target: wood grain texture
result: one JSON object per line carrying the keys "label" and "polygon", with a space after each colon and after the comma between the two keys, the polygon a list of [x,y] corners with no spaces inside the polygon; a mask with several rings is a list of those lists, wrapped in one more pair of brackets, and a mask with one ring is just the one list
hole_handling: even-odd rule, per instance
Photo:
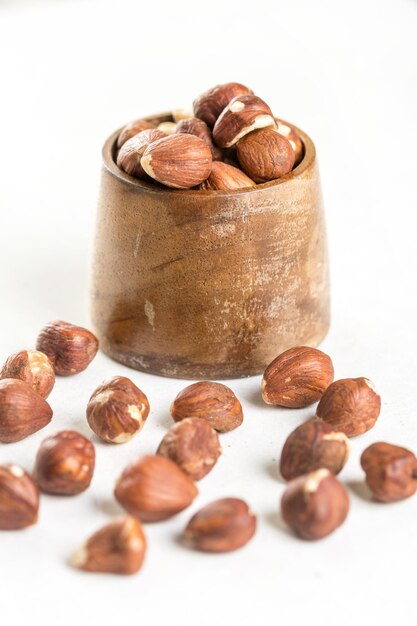
{"label": "wood grain texture", "polygon": [[[329,289],[325,226],[315,148],[308,136],[294,127],[304,141],[305,155],[298,167],[282,179],[237,192],[180,190],[172,190],[130,177],[115,166],[116,131],[107,141],[103,151],[104,163],[98,210],[93,268],[92,307],[93,322],[103,350],[114,359],[134,368],[171,377],[197,378],[230,378],[258,374],[282,351],[295,345],[317,346],[326,334],[329,324]],[[162,115],[154,119],[158,122],[169,118]]]}

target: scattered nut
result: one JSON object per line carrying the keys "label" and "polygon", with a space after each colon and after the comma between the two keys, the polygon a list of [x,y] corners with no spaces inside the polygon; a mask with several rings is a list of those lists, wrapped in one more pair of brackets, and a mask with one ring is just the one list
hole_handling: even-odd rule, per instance
{"label": "scattered nut", "polygon": [[38,518],[39,502],[39,491],[37,486],[29,475],[19,466],[11,464],[0,466],[0,530],[14,530],[21,529],[36,523]]}
{"label": "scattered nut", "polygon": [[117,147],[121,148],[124,144],[127,141],[137,134],[144,130],[150,129],[154,129],[157,127],[154,123],[144,119],[140,119],[131,122],[126,125],[122,130],[119,135],[117,142]]}
{"label": "scattered nut", "polygon": [[328,469],[334,475],[338,474],[344,466],[349,456],[350,450],[350,442],[343,432],[335,432],[331,426],[317,419],[313,419],[306,422],[298,427],[290,434],[285,443],[281,454],[280,467],[281,474],[285,480],[291,480],[297,477],[322,468]]}
{"label": "scattered nut", "polygon": [[238,141],[237,146],[237,155],[240,166],[248,176],[258,183],[266,182],[277,179],[287,174],[292,170],[294,163],[294,151],[289,142],[286,138],[279,134],[272,128],[261,128],[263,129],[251,132]]}
{"label": "scattered nut", "polygon": [[141,164],[146,173],[154,179],[169,187],[184,189],[198,185],[209,176],[212,166],[212,157],[210,149],[202,139],[193,135],[185,134],[175,134],[155,141],[148,146],[141,159]]}
{"label": "scattered nut", "polygon": [[36,348],[47,355],[52,363],[56,374],[62,376],[69,376],[80,372],[86,369],[95,356],[98,350],[98,341],[94,334],[84,328],[62,321],[55,321],[46,325],[41,331],[38,337]]}
{"label": "scattered nut", "polygon": [[94,433],[104,441],[110,443],[124,443],[128,441],[142,429],[149,413],[150,407],[146,395],[128,378],[121,376],[114,378],[98,387],[92,394],[87,407],[87,420]]}
{"label": "scattered nut", "polygon": [[417,459],[413,452],[405,448],[383,442],[379,442],[371,445],[364,451],[361,457],[361,464],[366,474],[366,481],[375,499],[381,502],[391,502],[405,499],[413,495],[417,490]]}
{"label": "scattered nut", "polygon": [[267,104],[255,95],[243,95],[237,97],[230,101],[228,105],[219,116],[213,129],[213,137],[218,146],[222,148],[228,148],[234,145],[243,137],[254,130],[272,126],[275,127],[275,121],[271,110]]}
{"label": "scattered nut", "polygon": [[343,523],[347,516],[349,509],[349,500],[347,492],[341,483],[326,469],[320,469],[305,475],[301,476],[290,482],[281,500],[281,510],[284,521],[302,538],[308,540],[315,540],[323,538],[332,532]]}
{"label": "scattered nut", "polygon": [[255,183],[245,174],[240,169],[219,161],[213,161],[212,170],[208,178],[200,184],[199,188],[207,190],[232,190],[246,188],[255,186]]}
{"label": "scattered nut", "polygon": [[196,549],[209,552],[229,552],[240,548],[247,544],[254,535],[256,530],[256,517],[244,501],[236,498],[226,498],[215,501],[204,507],[191,518],[184,532],[184,538],[189,545]]}
{"label": "scattered nut", "polygon": [[225,385],[219,383],[207,381],[201,381],[188,386],[177,395],[171,407],[171,414],[175,422],[191,417],[195,417],[204,419],[216,430],[220,432],[227,432],[240,426],[243,420],[243,413],[241,405],[239,401],[231,389]]}
{"label": "scattered nut", "polygon": [[370,380],[362,377],[337,380],[330,385],[324,393],[317,407],[317,417],[331,425],[335,430],[344,432],[349,437],[357,436],[371,429],[374,425],[380,413],[381,405],[381,399]]}
{"label": "scattered nut", "polygon": [[334,374],[333,364],[329,356],[317,349],[308,347],[295,347],[284,352],[274,359],[265,370],[262,382],[262,397],[267,404],[277,405],[292,408],[302,408],[317,402],[321,397],[323,393],[333,380]]}
{"label": "scattered nut", "polygon": [[147,177],[140,163],[143,154],[148,145],[154,141],[162,138],[167,135],[156,128],[142,131],[124,143],[117,156],[117,166],[131,176],[142,178]]}
{"label": "scattered nut", "polygon": [[86,490],[90,485],[94,471],[95,459],[95,450],[93,444],[83,436],[75,431],[68,430],[60,432],[53,436],[49,437],[42,442],[37,454],[33,475],[41,490],[46,493],[61,495],[76,495]]}
{"label": "scattered nut", "polygon": [[221,449],[219,439],[216,432],[207,421],[199,418],[187,418],[173,425],[166,434],[162,440],[158,448],[157,453],[175,462],[191,479],[196,481],[202,479],[205,475],[209,473],[216,463],[221,453]]}
{"label": "scattered nut", "polygon": [[140,522],[132,517],[126,516],[105,526],[92,535],[84,545],[74,553],[71,559],[71,566],[89,572],[111,573],[125,575],[133,574],[140,570],[144,560],[146,551],[146,540]]}
{"label": "scattered nut", "polygon": [[297,133],[289,126],[280,120],[276,120],[277,124],[276,132],[285,137],[289,142],[294,152],[295,159],[294,163],[294,167],[298,165],[301,161],[303,157],[304,149],[301,139]]}
{"label": "scattered nut", "polygon": [[4,364],[0,374],[0,379],[9,378],[13,378],[22,380],[30,385],[34,391],[44,398],[48,397],[55,383],[55,375],[53,367],[48,357],[41,352],[34,350],[22,350],[11,355]]}
{"label": "scattered nut", "polygon": [[19,441],[38,431],[49,423],[52,417],[52,410],[48,403],[25,382],[18,379],[4,379],[0,381],[0,441],[4,443],[10,443]]}
{"label": "scattered nut", "polygon": [[146,522],[152,522],[161,521],[171,517],[189,506],[197,495],[198,491],[193,481],[171,460],[159,455],[141,457],[142,458],[128,466],[123,472],[116,484],[115,491],[115,497],[124,509],[130,514]]}
{"label": "scattered nut", "polygon": [[174,134],[176,130],[177,124],[178,123],[170,121],[166,121],[159,124],[158,123],[157,129],[162,132],[166,135],[170,135]]}
{"label": "scattered nut", "polygon": [[213,144],[211,131],[205,122],[197,118],[182,119],[177,125],[175,133],[180,134],[190,134],[201,138],[208,146],[211,150],[213,161],[221,160],[222,156],[222,150]]}
{"label": "scattered nut", "polygon": [[209,127],[213,127],[221,113],[233,98],[246,94],[253,94],[252,90],[241,84],[232,82],[216,86],[208,90],[199,96],[193,103],[194,115],[198,118],[203,120]]}

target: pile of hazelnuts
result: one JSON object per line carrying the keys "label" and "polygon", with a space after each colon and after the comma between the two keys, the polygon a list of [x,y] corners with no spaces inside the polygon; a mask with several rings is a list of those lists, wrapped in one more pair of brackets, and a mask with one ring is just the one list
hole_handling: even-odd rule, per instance
{"label": "pile of hazelnuts", "polygon": [[269,106],[250,89],[240,83],[226,83],[208,90],[194,101],[192,111],[174,110],[169,119],[157,123],[151,119],[138,119],[126,125],[118,136],[116,161],[119,168],[132,177],[157,182],[169,188],[211,190],[236,190],[253,187],[257,184],[279,179],[288,174],[299,164],[303,157],[303,144],[297,132],[286,123],[274,117]]}
{"label": "pile of hazelnuts", "polygon": [[[281,453],[280,474],[289,483],[281,499],[281,514],[286,523],[303,539],[316,540],[327,536],[343,523],[349,512],[349,497],[345,487],[336,477],[349,457],[349,438],[362,434],[373,427],[380,413],[381,400],[372,383],[367,378],[348,378],[334,381],[334,368],[329,356],[314,347],[295,347],[279,355],[265,370],[262,382],[262,397],[267,404],[295,409],[306,407],[318,402],[315,416],[296,428],[287,439]],[[146,554],[146,540],[142,524],[168,519],[188,507],[198,494],[196,483],[212,470],[221,455],[219,434],[233,430],[243,423],[242,405],[229,386],[215,382],[201,381],[189,385],[178,394],[170,408],[174,423],[162,439],[155,454],[143,456],[125,468],[115,484],[114,496],[127,514],[96,531],[73,555],[71,565],[85,571],[133,574],[141,568]],[[98,340],[89,330],[60,320],[45,326],[39,334],[35,350],[23,350],[10,356],[0,372],[0,441],[4,443],[18,442],[45,427],[52,419],[53,411],[46,399],[54,386],[56,376],[70,376],[85,370],[98,352]],[[89,488],[94,473],[95,451],[93,442],[74,430],[65,430],[45,439],[38,449],[31,474],[14,463],[0,466],[0,531],[21,529],[38,522],[40,492],[73,497]],[[148,398],[128,377],[117,376],[94,389],[86,409],[86,419],[93,432],[103,441],[110,444],[122,444],[138,434],[145,424],[150,410]],[[193,548],[208,552],[230,552],[247,544],[256,532],[256,517],[244,500],[234,497],[218,499],[203,507],[191,518],[183,532],[183,542]],[[377,442],[366,448],[361,457],[367,484],[376,501],[391,502],[411,497],[417,490],[417,458],[410,450],[389,443]]]}

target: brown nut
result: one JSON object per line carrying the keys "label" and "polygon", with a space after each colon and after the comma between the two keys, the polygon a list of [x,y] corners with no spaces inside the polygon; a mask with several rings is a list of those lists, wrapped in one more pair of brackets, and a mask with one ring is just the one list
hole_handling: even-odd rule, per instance
{"label": "brown nut", "polygon": [[227,432],[240,426],[243,420],[243,413],[241,405],[239,401],[231,389],[225,385],[219,383],[207,381],[201,381],[188,386],[177,395],[171,407],[171,414],[175,422],[177,422],[185,418],[194,417],[204,419],[216,430],[220,432]]}
{"label": "brown nut", "polygon": [[302,408],[317,402],[332,381],[334,376],[333,364],[329,356],[317,349],[308,347],[294,347],[284,352],[274,359],[265,370],[262,382],[262,396],[265,403],[291,408]]}
{"label": "brown nut", "polygon": [[189,506],[197,495],[198,491],[194,483],[173,461],[158,455],[149,455],[142,458],[128,466],[117,481],[115,489],[115,497],[123,508],[130,514],[146,522],[155,522],[164,520],[178,513]]}
{"label": "brown nut", "polygon": [[370,380],[366,378],[361,377],[355,379],[351,378],[338,380],[332,383],[324,393],[317,407],[316,413],[318,417],[332,426],[335,430],[343,432],[349,437],[357,436],[366,432],[373,427],[380,413],[381,405],[381,399]]}
{"label": "brown nut", "polygon": [[93,333],[86,329],[63,321],[55,321],[46,325],[41,331],[37,339],[37,343],[36,348],[47,355],[52,363],[56,374],[62,376],[67,376],[76,374],[86,369],[97,353],[99,344],[97,339]]}
{"label": "brown nut", "polygon": [[146,540],[140,522],[132,517],[126,516],[108,524],[92,535],[83,546],[73,554],[70,562],[73,567],[89,572],[96,572],[126,575],[134,574],[141,569],[146,554]]}
{"label": "brown nut", "polygon": [[320,469],[305,475],[301,476],[290,482],[281,500],[281,510],[284,521],[302,538],[308,540],[315,540],[323,538],[332,532],[342,524],[346,518],[349,510],[349,497],[343,485],[326,469]]}
{"label": "brown nut", "polygon": [[30,476],[19,466],[11,464],[0,466],[0,530],[14,530],[21,529],[34,524],[37,522],[39,506],[39,491],[37,486]]}
{"label": "brown nut", "polygon": [[223,111],[217,120],[213,130],[213,136],[216,144],[222,148],[228,148],[234,145],[246,135],[257,129],[269,127],[275,127],[275,122],[270,107],[262,100],[254,95],[242,95],[233,99]]}
{"label": "brown nut", "polygon": [[117,166],[131,176],[139,178],[145,178],[146,174],[141,166],[140,161],[146,148],[151,143],[166,136],[166,134],[157,129],[149,129],[140,132],[124,143],[117,156]]}
{"label": "brown nut", "polygon": [[175,133],[177,125],[177,123],[172,121],[165,121],[160,123],[159,123],[157,127],[158,130],[164,133],[164,135],[170,135]]}
{"label": "brown nut", "polygon": [[298,427],[290,434],[285,443],[282,451],[280,463],[280,472],[285,480],[291,480],[297,477],[322,468],[328,469],[334,475],[338,474],[344,466],[349,456],[350,450],[350,445],[349,441],[344,433],[334,431],[331,426],[317,419],[313,419],[306,422]]}
{"label": "brown nut", "polygon": [[121,376],[114,378],[98,387],[92,394],[87,407],[87,420],[94,433],[104,441],[110,443],[124,443],[128,441],[142,429],[149,413],[150,407],[146,396],[130,379]]}
{"label": "brown nut", "polygon": [[188,108],[176,108],[171,111],[171,114],[173,119],[175,123],[177,123],[183,120],[188,119],[193,117],[193,111]]}
{"label": "brown nut", "polygon": [[198,185],[210,175],[212,164],[211,150],[203,140],[193,135],[185,134],[174,134],[158,140],[149,145],[142,156],[141,164],[145,172],[155,180],[169,187],[186,189]]}
{"label": "brown nut", "polygon": [[200,189],[209,190],[232,190],[252,187],[256,186],[254,182],[239,169],[220,161],[213,161],[212,170],[208,178],[200,184]]}
{"label": "brown nut", "polygon": [[213,161],[221,160],[223,154],[221,149],[214,145],[211,132],[209,128],[205,122],[197,118],[187,118],[189,119],[184,119],[178,122],[175,132],[178,134],[190,134],[201,138],[208,146],[211,150]]}
{"label": "brown nut", "polygon": [[252,90],[240,83],[229,83],[218,85],[208,90],[199,96],[193,103],[194,115],[205,122],[209,127],[213,127],[221,113],[233,98],[245,94],[253,94]]}
{"label": "brown nut", "polygon": [[122,130],[119,135],[117,142],[117,147],[120,148],[124,145],[124,143],[142,131],[150,129],[155,129],[156,125],[152,122],[143,119],[139,119],[131,122],[126,125]]}
{"label": "brown nut", "polygon": [[289,142],[286,138],[279,134],[272,128],[265,128],[251,132],[243,137],[237,144],[237,155],[240,166],[248,176],[258,183],[266,182],[277,179],[287,174],[292,170],[294,163],[294,152]]}
{"label": "brown nut", "polygon": [[189,545],[196,549],[209,552],[229,552],[240,548],[247,544],[254,535],[256,530],[256,517],[244,501],[236,498],[224,498],[211,503],[200,510],[191,518],[184,532],[184,538]]}
{"label": "brown nut", "polygon": [[161,455],[175,462],[191,479],[196,481],[201,479],[212,470],[218,459],[221,453],[221,449],[219,439],[215,430],[211,427],[207,421],[199,418],[187,418],[173,425],[166,434],[158,447],[157,454]]}
{"label": "brown nut", "polygon": [[413,452],[405,448],[383,442],[379,442],[371,445],[364,451],[361,457],[361,464],[366,474],[366,481],[375,499],[381,502],[391,502],[405,499],[413,495],[417,490],[417,459]]}
{"label": "brown nut", "polygon": [[0,379],[9,378],[13,378],[22,380],[30,385],[34,391],[44,398],[48,397],[55,383],[55,375],[53,367],[48,357],[41,352],[34,350],[22,350],[11,355],[4,364],[0,374]]}
{"label": "brown nut", "polygon": [[303,157],[304,152],[304,148],[301,139],[297,133],[289,126],[285,123],[280,120],[276,120],[277,125],[276,132],[285,137],[289,142],[294,152],[294,167],[298,165],[301,161]]}
{"label": "brown nut", "polygon": [[26,383],[18,379],[4,379],[0,381],[0,441],[4,443],[18,442],[46,426],[50,421],[52,417],[52,410],[49,404]]}
{"label": "brown nut", "polygon": [[61,495],[76,495],[86,490],[91,482],[94,470],[95,460],[95,450],[93,444],[83,436],[75,431],[67,430],[45,439],[41,444],[36,457],[33,475],[41,490],[46,493]]}

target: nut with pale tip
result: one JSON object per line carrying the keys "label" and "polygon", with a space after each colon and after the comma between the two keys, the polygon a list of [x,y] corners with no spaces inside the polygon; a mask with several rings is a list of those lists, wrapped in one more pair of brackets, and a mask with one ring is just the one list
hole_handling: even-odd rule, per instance
{"label": "nut with pale tip", "polygon": [[222,159],[223,153],[221,149],[214,145],[210,128],[209,128],[205,122],[197,118],[187,118],[178,122],[175,132],[179,134],[190,134],[201,138],[209,147],[212,153],[213,161],[219,161]]}
{"label": "nut with pale tip", "polygon": [[150,410],[149,402],[145,394],[127,377],[118,376],[100,385],[93,393],[87,405],[87,420],[93,432],[105,442],[117,444],[127,442],[143,428]]}
{"label": "nut with pale tip", "polygon": [[164,121],[159,123],[157,127],[158,130],[162,132],[166,135],[171,135],[175,133],[177,125],[177,123],[173,121]]}
{"label": "nut with pale tip", "polygon": [[96,532],[77,550],[73,554],[70,560],[72,566],[83,571],[95,573],[108,573],[124,575],[130,575],[139,571],[143,564],[147,546],[145,536],[139,520],[132,517],[126,516],[108,524]]}
{"label": "nut with pale tip", "polygon": [[39,491],[38,487],[29,474],[23,470],[20,466],[14,464],[0,465],[0,530],[18,530],[32,525],[36,523],[38,518],[39,502]]}
{"label": "nut with pale tip", "polygon": [[366,482],[375,500],[382,502],[392,502],[409,498],[417,492],[417,458],[413,452],[405,448],[385,442],[377,442],[368,447],[361,455],[361,465],[366,475]]}
{"label": "nut with pale tip", "polygon": [[277,179],[287,174],[292,170],[294,163],[294,151],[287,139],[278,133],[272,128],[265,128],[248,133],[237,144],[237,155],[240,166],[247,175],[257,183],[262,183]]}
{"label": "nut with pale tip", "polygon": [[7,443],[11,443],[19,441],[38,431],[47,425],[51,420],[53,412],[47,401],[33,390],[31,386],[21,379],[9,379],[0,380],[0,442]]}
{"label": "nut with pale tip", "polygon": [[42,329],[39,334],[37,340],[36,348],[48,356],[54,368],[55,374],[62,376],[68,376],[76,374],[86,369],[96,355],[98,350],[99,345],[98,340],[93,333],[85,328],[63,321],[52,321]]}
{"label": "nut with pale tip", "polygon": [[242,407],[238,399],[230,388],[223,384],[209,381],[202,381],[191,384],[179,392],[171,406],[171,415],[176,422],[186,418],[193,417],[204,419],[216,430],[220,432],[227,432],[236,428],[242,424],[243,418],[243,414]]}
{"label": "nut with pale tip", "polygon": [[333,380],[334,370],[330,357],[316,348],[301,346],[289,349],[282,353],[271,362],[264,372],[262,383],[262,396],[264,401],[269,404],[291,408],[302,408],[310,405],[320,400],[325,390]]}
{"label": "nut with pale tip", "polygon": [[196,481],[201,479],[209,473],[213,468],[221,454],[221,448],[218,435],[208,422],[199,418],[187,418],[176,423],[171,427],[162,440],[158,448],[157,453],[175,462],[191,479]]}
{"label": "nut with pale tip", "polygon": [[200,184],[199,188],[205,190],[217,191],[226,190],[235,190],[253,187],[256,186],[253,180],[252,180],[243,172],[238,168],[220,161],[213,161],[212,170],[208,178]]}
{"label": "nut with pale tip", "polygon": [[277,125],[276,132],[285,137],[289,142],[294,152],[294,167],[298,165],[301,161],[303,157],[304,151],[304,147],[301,139],[294,129],[284,122],[280,120],[276,120]]}
{"label": "nut with pale tip", "polygon": [[166,136],[163,132],[155,128],[141,131],[133,137],[124,143],[117,156],[117,163],[118,167],[131,176],[138,178],[146,178],[146,174],[141,166],[140,161],[148,145],[153,142]]}
{"label": "nut with pale tip", "polygon": [[53,367],[47,355],[37,350],[23,350],[10,355],[4,364],[0,374],[0,379],[9,378],[19,379],[29,384],[33,390],[44,398],[47,398],[52,390],[55,382],[55,375]]}
{"label": "nut with pale tip", "polygon": [[349,437],[360,435],[371,429],[375,424],[379,416],[381,408],[381,399],[372,382],[365,377],[341,379],[334,382],[326,389],[317,407],[316,416],[332,426],[336,430],[343,432]]}
{"label": "nut with pale tip", "polygon": [[116,483],[115,496],[120,505],[130,514],[144,522],[158,522],[169,518],[188,507],[197,495],[198,491],[193,481],[173,461],[160,455],[148,455],[131,464],[125,469]]}
{"label": "nut with pale tip", "polygon": [[234,145],[246,135],[258,129],[269,127],[275,127],[275,121],[270,107],[261,99],[254,95],[243,95],[237,97],[232,100],[219,116],[213,129],[213,135],[215,143],[222,148],[228,148]]}
{"label": "nut with pale tip", "polygon": [[191,518],[184,532],[184,539],[187,545],[195,549],[208,552],[221,553],[233,551],[243,547],[252,539],[256,530],[256,517],[244,501],[237,498],[223,498],[206,505]]}
{"label": "nut with pale tip", "polygon": [[155,129],[156,125],[152,122],[144,119],[139,119],[131,122],[124,126],[120,133],[118,137],[117,143],[117,147],[120,148],[124,145],[124,143],[142,131],[150,129]]}
{"label": "nut with pale tip", "polygon": [[95,450],[93,444],[81,434],[67,429],[45,439],[41,444],[36,457],[33,475],[41,490],[46,493],[58,495],[76,495],[86,490],[89,486],[93,476],[95,461]]}
{"label": "nut with pale tip", "polygon": [[349,498],[345,488],[327,469],[322,468],[299,477],[290,482],[282,497],[281,504],[281,510],[284,521],[304,540],[316,540],[324,538],[338,528],[346,519],[349,509]]}
{"label": "nut with pale tip", "polygon": [[208,90],[195,99],[193,104],[194,114],[197,118],[202,119],[209,127],[213,127],[219,116],[233,98],[246,94],[253,94],[252,90],[245,86],[239,83],[230,82],[224,84],[218,85]]}

